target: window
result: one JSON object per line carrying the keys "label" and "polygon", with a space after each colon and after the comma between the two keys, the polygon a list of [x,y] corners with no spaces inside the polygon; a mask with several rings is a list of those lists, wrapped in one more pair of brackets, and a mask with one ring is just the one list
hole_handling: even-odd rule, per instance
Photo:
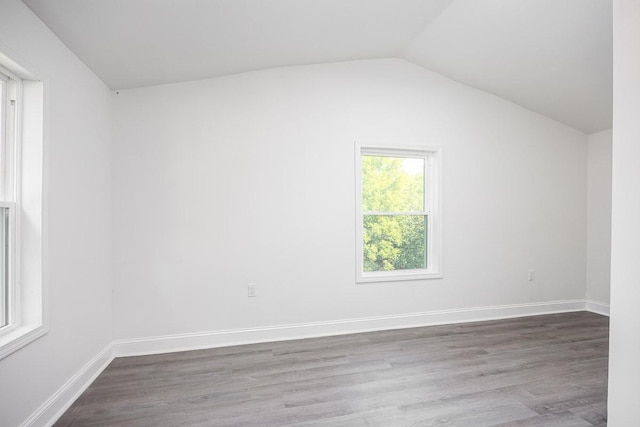
{"label": "window", "polygon": [[14,274],[13,261],[15,257],[15,245],[14,241],[15,231],[14,220],[16,207],[15,198],[15,167],[16,139],[15,135],[16,123],[16,110],[17,94],[19,87],[19,80],[9,75],[7,71],[0,69],[0,331],[9,326],[14,315],[12,311],[13,306],[11,302],[15,293],[14,288]]}
{"label": "window", "polygon": [[8,355],[41,336],[46,332],[43,321],[42,250],[42,196],[43,156],[43,85],[21,67],[0,53],[0,359]]}
{"label": "window", "polygon": [[394,147],[356,144],[356,189],[357,205],[356,214],[357,282],[373,282],[441,278],[441,264],[440,159],[440,150],[435,148]]}

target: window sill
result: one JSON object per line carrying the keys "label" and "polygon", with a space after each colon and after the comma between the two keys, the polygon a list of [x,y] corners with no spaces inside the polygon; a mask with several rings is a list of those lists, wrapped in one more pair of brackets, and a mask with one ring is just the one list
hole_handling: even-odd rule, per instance
{"label": "window sill", "polygon": [[48,331],[43,325],[23,325],[12,330],[0,336],[0,360],[8,356],[14,352],[29,344],[39,338],[45,335]]}
{"label": "window sill", "polygon": [[361,273],[356,279],[356,283],[370,283],[385,282],[425,280],[436,279],[442,279],[443,277],[442,273],[436,272],[430,272],[426,270],[421,271],[405,272],[394,271],[390,272]]}

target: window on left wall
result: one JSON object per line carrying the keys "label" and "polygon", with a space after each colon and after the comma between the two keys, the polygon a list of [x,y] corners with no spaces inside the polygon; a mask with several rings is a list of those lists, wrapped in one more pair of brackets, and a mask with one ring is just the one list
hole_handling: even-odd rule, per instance
{"label": "window on left wall", "polygon": [[19,65],[0,53],[0,359],[24,346],[46,333],[44,325],[42,265],[42,222],[43,132],[43,84]]}
{"label": "window on left wall", "polygon": [[16,157],[18,140],[16,136],[17,104],[17,95],[20,88],[20,80],[5,70],[0,69],[0,331],[10,328],[16,315],[14,302],[16,294],[14,261],[16,260],[16,229],[15,225],[16,207]]}

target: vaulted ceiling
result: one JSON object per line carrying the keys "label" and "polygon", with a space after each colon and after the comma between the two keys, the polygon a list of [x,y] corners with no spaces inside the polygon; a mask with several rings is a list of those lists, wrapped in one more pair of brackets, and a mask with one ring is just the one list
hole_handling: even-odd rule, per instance
{"label": "vaulted ceiling", "polygon": [[489,92],[587,133],[611,128],[612,94],[612,5],[610,0],[22,0],[97,75],[113,90],[199,79],[274,67],[377,58],[402,58],[470,86]]}

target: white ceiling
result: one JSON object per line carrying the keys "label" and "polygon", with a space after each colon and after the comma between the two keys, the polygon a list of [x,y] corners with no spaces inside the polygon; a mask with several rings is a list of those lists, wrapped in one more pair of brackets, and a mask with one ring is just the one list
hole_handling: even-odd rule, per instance
{"label": "white ceiling", "polygon": [[333,62],[358,59],[400,57],[473,87],[492,93],[587,133],[611,128],[612,94],[612,5],[610,0],[22,0],[45,24],[113,90],[198,79],[281,66]]}

